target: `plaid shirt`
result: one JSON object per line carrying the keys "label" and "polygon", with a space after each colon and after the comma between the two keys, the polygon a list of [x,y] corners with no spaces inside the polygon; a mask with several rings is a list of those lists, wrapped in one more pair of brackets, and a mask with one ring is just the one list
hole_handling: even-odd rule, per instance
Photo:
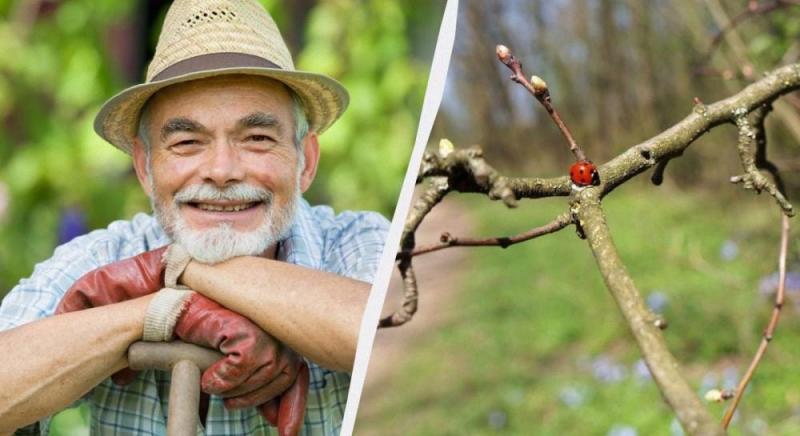
{"label": "plaid shirt", "polygon": [[[130,221],[116,221],[106,229],[91,232],[57,248],[52,258],[37,265],[31,277],[23,280],[5,297],[0,308],[0,332],[53,314],[58,303],[68,288],[89,270],[163,246],[171,242],[153,216],[138,214]],[[324,206],[311,207],[301,200],[289,237],[281,243],[278,258],[287,262],[372,283],[378,266],[388,228],[388,221],[379,214],[368,212],[345,212],[336,216],[331,208]],[[125,387],[116,386],[108,378],[81,399],[89,402],[91,412],[91,429],[93,434],[166,435],[166,417],[170,375],[166,372],[152,370],[140,373],[135,382]],[[308,361],[310,369],[310,387],[304,423],[301,433],[307,435],[339,435],[350,379],[349,374],[328,370]],[[278,433],[260,415],[256,409],[226,410],[220,397],[211,396],[205,428],[198,426],[197,434],[218,435],[270,435]],[[38,424],[42,434],[48,434],[49,419],[45,419]]]}

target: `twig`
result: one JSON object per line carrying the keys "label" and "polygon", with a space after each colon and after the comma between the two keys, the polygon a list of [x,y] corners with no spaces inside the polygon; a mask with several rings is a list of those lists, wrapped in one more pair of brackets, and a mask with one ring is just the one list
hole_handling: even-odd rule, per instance
{"label": "twig", "polygon": [[[766,159],[766,139],[764,131],[764,120],[770,109],[769,104],[755,109],[752,115],[752,122],[743,111],[737,112],[734,120],[739,130],[738,150],[745,173],[730,178],[731,183],[742,183],[745,189],[752,190],[757,193],[766,190],[776,201],[786,215],[790,216],[794,215],[793,207],[782,193],[782,183],[776,167]],[[776,183],[770,181],[759,171],[759,167],[768,170],[776,178]],[[780,188],[775,184],[780,184]]]}
{"label": "twig", "polygon": [[738,405],[757,367],[765,354],[768,344],[773,338],[776,327],[779,320],[781,310],[784,302],[786,279],[786,262],[788,247],[788,237],[790,228],[789,217],[786,215],[782,215],[781,238],[779,253],[779,282],[771,317],[767,327],[764,332],[759,346],[745,374],[737,386],[734,397],[723,418],[722,423],[723,428],[727,429],[732,419]]}
{"label": "twig", "polygon": [[396,327],[404,324],[410,320],[417,311],[418,303],[418,288],[416,279],[410,257],[405,257],[399,261],[398,266],[402,279],[404,290],[403,301],[401,307],[390,315],[383,318],[379,321],[378,328]]}
{"label": "twig", "polygon": [[520,84],[530,92],[544,107],[566,139],[570,147],[570,150],[575,156],[578,161],[582,161],[587,160],[585,153],[578,145],[574,139],[570,131],[562,120],[558,112],[552,104],[549,90],[545,82],[537,76],[532,76],[530,83],[526,78],[522,71],[521,63],[519,61],[505,45],[497,45],[496,52],[498,59],[512,71],[512,75],[510,79]]}
{"label": "twig", "polygon": [[[533,239],[537,237],[552,233],[562,229],[573,222],[571,213],[563,213],[547,224],[534,228],[522,233],[512,236],[484,238],[461,238],[455,237],[446,232],[442,234],[440,243],[417,248],[410,253],[411,256],[418,256],[451,247],[484,246],[499,246],[503,249],[515,244]],[[402,251],[397,257],[402,257]]]}
{"label": "twig", "polygon": [[[406,221],[401,239],[401,253],[407,253],[414,249],[415,243],[415,233],[422,221],[427,215],[450,191],[446,177],[432,177],[427,188],[416,202]],[[415,274],[411,262],[411,255],[398,256],[398,267],[402,276],[404,289],[403,300],[400,307],[391,314],[381,319],[378,324],[378,328],[399,326],[409,321],[417,311],[418,301],[418,291]]]}

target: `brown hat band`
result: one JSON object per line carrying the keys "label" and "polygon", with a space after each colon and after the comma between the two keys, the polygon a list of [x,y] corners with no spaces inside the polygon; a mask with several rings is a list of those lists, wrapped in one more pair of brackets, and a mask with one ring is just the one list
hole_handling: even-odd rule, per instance
{"label": "brown hat band", "polygon": [[240,53],[226,52],[224,53],[217,53],[205,54],[189,58],[176,63],[172,65],[160,72],[152,78],[151,82],[160,81],[187,74],[196,72],[227,68],[246,68],[250,67],[283,69],[276,64],[258,56]]}

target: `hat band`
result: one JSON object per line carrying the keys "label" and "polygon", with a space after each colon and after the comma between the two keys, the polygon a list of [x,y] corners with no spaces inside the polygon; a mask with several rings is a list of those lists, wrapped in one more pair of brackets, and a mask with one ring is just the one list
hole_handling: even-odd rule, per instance
{"label": "hat band", "polygon": [[186,74],[217,69],[230,68],[237,68],[258,67],[283,69],[271,61],[258,56],[240,53],[226,52],[200,55],[183,60],[174,64],[163,70],[153,77],[150,82],[165,80]]}

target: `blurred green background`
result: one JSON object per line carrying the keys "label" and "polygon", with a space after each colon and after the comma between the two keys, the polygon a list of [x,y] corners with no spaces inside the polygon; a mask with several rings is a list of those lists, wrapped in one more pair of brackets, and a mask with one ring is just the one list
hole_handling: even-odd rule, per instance
{"label": "blurred green background", "polygon": [[[466,262],[455,270],[418,271],[434,254],[417,257],[421,316],[436,313],[438,326],[399,340],[403,330],[379,333],[375,340],[408,344],[381,379],[369,376],[357,420],[355,435],[641,435],[681,435],[682,430],[658,392],[620,313],[604,285],[587,244],[570,229],[508,248],[454,248],[441,253],[443,257],[466,253]],[[461,0],[455,47],[444,99],[429,145],[446,136],[458,146],[481,144],[490,163],[506,175],[558,176],[566,174],[573,156],[543,109],[523,88],[507,80],[510,72],[496,60],[494,46],[503,42],[520,58],[527,75],[538,74],[548,83],[554,103],[589,157],[599,163],[666,129],[690,113],[694,96],[708,104],[733,94],[772,68],[797,61],[800,54],[800,7],[779,7],[771,14],[754,13],[710,51],[714,35],[749,5],[747,1],[705,1],[570,0],[552,2]],[[780,214],[773,200],[729,184],[728,177],[741,173],[734,127],[721,126],[695,143],[668,166],[663,186],[651,185],[648,171],[605,198],[608,221],[621,255],[649,306],[670,321],[665,337],[700,396],[712,388],[734,388],[756,349],[771,311],[775,291]],[[800,246],[796,228],[791,232],[787,300],[776,334],[730,429],[733,435],[798,435],[800,429]],[[453,194],[445,200],[453,207],[436,221],[450,223],[468,215],[472,233],[453,236],[491,236],[512,235],[545,223],[568,208],[566,198],[524,201],[513,211],[484,197]],[[800,96],[796,91],[777,105],[768,122],[769,157],[781,169],[796,208],[800,183]],[[451,300],[430,306],[444,290],[445,276],[456,289]],[[710,404],[710,411],[721,419],[727,404]],[[779,2],[749,2],[757,9]],[[384,313],[399,303],[390,299]],[[417,238],[418,246],[434,242]]]}
{"label": "blurred green background", "polygon": [[[147,60],[151,57],[169,0],[0,0],[0,218],[0,297],[31,272],[36,262],[49,258],[55,246],[92,229],[104,228],[113,220],[129,218],[138,211],[149,211],[149,204],[136,181],[128,157],[96,136],[91,123],[102,102],[125,87],[142,81]],[[412,147],[434,47],[445,2],[358,0],[262,0],[278,23],[300,69],[325,73],[339,79],[350,92],[352,103],[342,118],[321,137],[322,156],[317,180],[306,197],[313,203],[327,203],[338,209],[372,209],[391,217]],[[54,434],[84,433],[85,410],[72,410],[57,418]]]}

